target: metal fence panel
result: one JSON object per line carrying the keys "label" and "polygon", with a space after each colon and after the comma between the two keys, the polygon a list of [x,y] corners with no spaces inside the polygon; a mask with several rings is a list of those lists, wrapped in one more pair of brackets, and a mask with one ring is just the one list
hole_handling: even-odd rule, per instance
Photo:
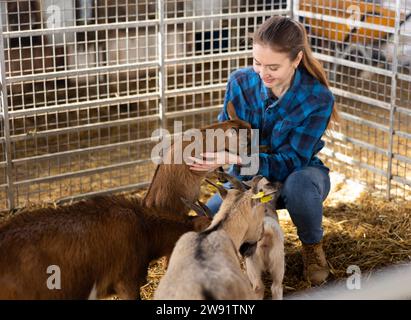
{"label": "metal fence panel", "polygon": [[246,35],[266,18],[274,14],[291,14],[291,1],[236,0],[190,1],[169,0],[165,1],[145,0],[60,0],[10,1],[0,0],[2,34],[0,40],[4,47],[3,72],[6,98],[3,104],[7,108],[10,155],[11,165],[3,164],[13,179],[7,183],[10,207],[24,206],[31,202],[66,200],[97,193],[128,190],[147,184],[154,168],[149,156],[154,142],[150,138],[153,130],[162,126],[173,132],[173,120],[184,120],[184,128],[202,125],[214,121],[223,101],[226,80],[232,70],[250,64],[250,43]]}
{"label": "metal fence panel", "polygon": [[400,4],[401,10],[406,13],[404,18],[401,18],[401,24],[399,28],[398,51],[398,76],[396,90],[395,101],[396,111],[394,117],[393,158],[392,168],[393,180],[392,184],[393,188],[392,197],[407,197],[411,188],[411,109],[411,74],[410,70],[411,64],[411,1],[406,1],[402,0]]}
{"label": "metal fence panel", "polygon": [[147,181],[149,169],[153,167],[149,158],[151,132],[158,124],[158,88],[156,72],[158,65],[156,45],[158,22],[154,2],[102,1],[2,1],[2,21],[8,108],[10,120],[10,138],[14,180],[11,184],[15,194],[14,206],[22,206],[30,202],[51,201],[104,191],[127,190]]}
{"label": "metal fence panel", "polygon": [[325,139],[329,142],[321,154],[332,169],[361,180],[392,197],[409,198],[411,184],[410,125],[411,77],[410,73],[411,29],[410,0],[368,1],[326,0],[307,1],[265,0],[214,0],[210,1],[154,0],[58,0],[10,1],[0,0],[2,60],[1,70],[3,90],[0,148],[0,180],[1,209],[25,205],[29,202],[68,200],[90,194],[134,189],[147,183],[152,175],[151,148],[155,142],[150,139],[153,130],[162,126],[172,132],[174,121],[183,120],[183,129],[200,126],[214,121],[222,105],[227,78],[233,70],[251,64],[251,43],[247,35],[268,17],[277,14],[292,16],[305,24],[314,54],[325,66],[344,121]]}
{"label": "metal fence panel", "polygon": [[407,147],[409,143],[410,133],[408,122],[410,99],[410,32],[409,1],[402,0],[384,1],[340,1],[328,0],[306,1],[294,1],[293,13],[298,19],[305,24],[315,56],[323,62],[330,77],[330,83],[343,119],[337,133],[327,137],[328,146],[323,153],[332,169],[342,172],[348,176],[361,180],[389,196],[410,197],[410,172],[407,168],[411,159]]}

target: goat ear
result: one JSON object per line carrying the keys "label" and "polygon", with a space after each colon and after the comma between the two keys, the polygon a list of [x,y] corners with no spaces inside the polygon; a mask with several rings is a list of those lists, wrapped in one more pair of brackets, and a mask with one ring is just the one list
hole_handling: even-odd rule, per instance
{"label": "goat ear", "polygon": [[278,182],[276,182],[272,183],[270,182],[263,186],[263,187],[265,191],[265,194],[273,194],[275,193],[279,195],[280,191],[282,187],[282,183]]}
{"label": "goat ear", "polygon": [[186,200],[185,198],[181,197],[181,201],[189,208],[196,212],[197,214],[203,216],[208,214],[204,211],[204,209],[200,207],[200,206],[190,202],[191,201]]}
{"label": "goat ear", "polygon": [[261,175],[257,175],[252,178],[252,180],[248,181],[247,180],[247,185],[251,187],[253,193],[256,194],[261,191],[260,188],[260,182],[262,179],[266,179]]}
{"label": "goat ear", "polygon": [[237,120],[238,118],[237,114],[236,113],[235,108],[232,102],[230,100],[227,104],[227,113],[229,117],[230,120]]}
{"label": "goat ear", "polygon": [[263,191],[265,195],[274,195],[272,194],[279,196],[282,185],[282,183],[278,182],[272,182],[268,181],[265,177],[258,182],[257,186],[258,186],[255,193],[261,191]]}
{"label": "goat ear", "polygon": [[219,185],[218,185],[214,183],[208,179],[205,179],[206,182],[215,187],[218,191],[221,197],[224,199],[226,198],[228,192],[227,191],[223,186]]}
{"label": "goat ear", "polygon": [[254,176],[251,180],[243,181],[241,182],[245,185],[250,188],[251,188],[255,185],[259,183],[258,182],[264,177],[260,175],[256,175],[258,176]]}

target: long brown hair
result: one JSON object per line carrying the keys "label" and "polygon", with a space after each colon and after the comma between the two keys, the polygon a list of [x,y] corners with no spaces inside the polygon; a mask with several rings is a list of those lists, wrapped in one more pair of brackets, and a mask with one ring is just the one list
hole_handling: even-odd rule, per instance
{"label": "long brown hair", "polygon": [[[302,63],[306,70],[321,83],[328,88],[329,86],[328,80],[324,69],[319,61],[314,57],[309,44],[307,34],[304,26],[299,22],[287,17],[279,16],[273,16],[264,22],[253,35],[253,43],[257,43],[263,45],[267,45],[276,52],[288,53],[289,58],[292,62],[297,58],[298,52],[303,51]],[[335,103],[334,104],[330,123],[335,123],[341,121]]]}

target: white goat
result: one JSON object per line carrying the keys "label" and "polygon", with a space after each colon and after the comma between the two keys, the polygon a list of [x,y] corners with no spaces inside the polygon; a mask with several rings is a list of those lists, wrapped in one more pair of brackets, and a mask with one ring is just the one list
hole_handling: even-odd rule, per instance
{"label": "white goat", "polygon": [[[255,188],[246,191],[245,186],[240,182],[231,177],[227,177],[235,189],[226,190],[220,186],[216,186],[224,200],[219,211],[214,218],[209,228],[200,233],[190,232],[183,235],[177,242],[172,254],[167,272],[161,280],[153,299],[216,299],[220,300],[229,299],[257,299],[246,276],[241,269],[238,252],[245,256],[251,255],[255,250],[257,242],[263,234],[263,222],[266,205],[253,198]],[[256,185],[262,176],[254,177],[253,183]],[[191,207],[197,211],[198,207]]]}
{"label": "white goat", "polygon": [[275,188],[271,188],[271,190],[267,190],[265,186],[269,185],[267,180],[263,177],[257,185],[259,195],[272,198],[267,205],[264,220],[264,231],[263,238],[257,244],[257,248],[255,253],[245,259],[247,274],[252,284],[254,290],[258,298],[263,299],[265,286],[262,280],[262,272],[266,271],[269,272],[272,278],[272,285],[271,287],[272,299],[282,299],[283,295],[283,289],[282,285],[285,268],[284,243],[284,235],[279,223],[275,205],[279,195],[280,183],[275,184]]}

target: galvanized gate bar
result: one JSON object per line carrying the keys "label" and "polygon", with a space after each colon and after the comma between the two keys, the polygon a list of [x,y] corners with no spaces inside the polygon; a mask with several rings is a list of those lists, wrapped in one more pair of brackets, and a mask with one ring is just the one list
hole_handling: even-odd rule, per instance
{"label": "galvanized gate bar", "polygon": [[63,179],[75,178],[97,173],[101,173],[115,169],[121,169],[129,167],[133,167],[138,164],[143,164],[152,163],[150,159],[146,159],[142,160],[136,160],[128,162],[116,164],[106,165],[107,166],[83,170],[79,170],[75,172],[69,172],[61,174],[50,176],[42,177],[14,182],[14,186],[29,185],[35,183],[45,183],[45,182],[49,183]]}
{"label": "galvanized gate bar", "polygon": [[111,188],[94,192],[90,192],[72,196],[60,198],[54,203],[59,204],[69,203],[74,201],[83,199],[97,195],[104,195],[116,193],[121,192],[134,191],[137,189],[145,188],[149,186],[151,182],[140,182],[142,183],[138,183],[119,187]]}
{"label": "galvanized gate bar", "polygon": [[[60,112],[74,110],[84,108],[88,108],[98,106],[107,105],[113,102],[113,98],[108,98],[106,99],[97,99],[75,103],[61,104],[47,106],[21,110],[9,111],[9,118],[11,119],[20,117],[25,116],[36,115],[42,113]],[[154,92],[152,93],[140,94],[123,96],[116,98],[116,103],[136,102],[142,100],[158,98],[160,93]]]}
{"label": "galvanized gate bar", "polygon": [[158,28],[158,38],[159,70],[158,79],[160,100],[159,103],[160,130],[166,129],[167,125],[166,113],[167,109],[167,101],[165,96],[166,86],[166,80],[165,57],[166,53],[165,52],[165,31],[165,5],[164,0],[157,0],[157,11],[159,23]]}
{"label": "galvanized gate bar", "polygon": [[[7,84],[5,63],[4,48],[3,25],[1,11],[0,14],[0,57],[1,89],[1,107],[3,119],[3,126],[5,142],[6,173],[7,183],[8,210],[14,208],[15,201],[14,196],[14,186],[13,184],[14,180],[12,159],[11,146],[10,133],[9,116],[8,105]],[[0,9],[4,7],[0,6]]]}
{"label": "galvanized gate bar", "polygon": [[348,120],[355,123],[362,124],[363,124],[371,128],[373,128],[379,130],[383,132],[389,133],[390,132],[390,128],[389,127],[376,122],[364,119],[357,116],[355,116],[345,112],[340,112],[340,115],[343,119]]}
{"label": "galvanized gate bar", "polygon": [[[269,10],[260,10],[256,11],[224,14],[202,15],[191,16],[174,18],[167,18],[163,21],[167,24],[172,24],[185,22],[202,21],[206,20],[208,21],[226,19],[248,18],[252,17],[269,16],[273,15],[273,11]],[[275,14],[281,15],[290,13],[288,9],[280,10],[275,10]]]}
{"label": "galvanized gate bar", "polygon": [[339,88],[332,87],[329,89],[333,92],[332,93],[342,97],[349,98],[353,100],[375,106],[386,110],[390,110],[390,103],[389,103],[372,98],[367,97],[362,95],[339,89]]}
{"label": "galvanized gate bar", "polygon": [[321,152],[322,153],[332,158],[332,159],[336,159],[341,162],[364,169],[380,176],[385,177],[386,175],[386,171],[384,170],[379,169],[372,166],[359,161],[351,157],[349,157],[339,152],[337,152],[327,147],[324,147]]}
{"label": "galvanized gate bar", "polygon": [[376,146],[369,143],[367,143],[358,139],[347,136],[341,133],[334,133],[333,135],[333,139],[339,141],[348,142],[361,147],[379,154],[387,156],[388,155],[388,151],[382,148],[380,148]]}
{"label": "galvanized gate bar", "polygon": [[318,59],[326,62],[337,63],[340,65],[349,67],[353,67],[360,70],[369,71],[378,74],[387,76],[391,76],[392,74],[389,70],[385,70],[380,68],[351,61],[340,57],[331,56],[324,54],[313,52],[314,57]]}
{"label": "galvanized gate bar", "polygon": [[187,63],[197,62],[212,61],[221,59],[234,58],[243,58],[248,57],[252,54],[252,50],[246,50],[242,51],[237,51],[224,53],[220,53],[211,55],[199,55],[179,58],[173,59],[166,59],[165,62],[166,64]]}
{"label": "galvanized gate bar", "polygon": [[[346,24],[347,22],[345,18],[342,18],[323,14],[310,12],[309,11],[299,10],[298,7],[297,8],[294,12],[297,16],[302,16],[316,19],[328,22],[332,22],[342,24]],[[355,21],[352,25],[358,28],[364,28],[377,31],[381,31],[389,33],[393,33],[395,30],[395,28],[383,26],[376,25],[371,23],[367,23],[359,21]]]}
{"label": "galvanized gate bar", "polygon": [[79,132],[92,129],[105,128],[121,125],[150,121],[158,119],[158,114],[153,115],[132,117],[126,119],[114,120],[83,125],[66,127],[62,128],[52,129],[45,131],[41,131],[33,133],[29,133],[17,135],[12,136],[9,140],[14,142],[32,139],[34,137],[38,138],[43,137],[47,137],[53,134],[62,134],[66,133]]}
{"label": "galvanized gate bar", "polygon": [[30,81],[37,80],[50,79],[54,79],[57,77],[63,77],[83,75],[94,73],[111,71],[115,71],[128,70],[132,68],[157,67],[158,63],[154,61],[150,61],[146,62],[141,62],[126,64],[121,64],[113,66],[107,66],[91,67],[80,69],[72,70],[56,71],[52,73],[47,72],[45,73],[40,73],[18,76],[14,76],[8,77],[8,83],[13,83]]}
{"label": "galvanized gate bar", "polygon": [[394,123],[396,107],[397,76],[398,70],[398,47],[399,43],[401,4],[401,0],[396,0],[395,21],[395,26],[393,42],[394,42],[393,55],[394,58],[392,64],[391,89],[391,105],[389,127],[390,125],[389,141],[389,145],[388,149],[389,155],[388,155],[387,178],[387,193],[386,195],[389,200],[391,198],[392,168],[393,149],[394,135],[395,132],[394,127],[395,123]]}
{"label": "galvanized gate bar", "polygon": [[157,19],[141,21],[122,22],[103,24],[96,24],[76,26],[63,27],[47,28],[26,30],[10,31],[4,32],[4,38],[20,37],[39,36],[47,35],[64,33],[69,32],[77,32],[98,31],[113,30],[127,28],[146,27],[151,26],[155,26],[159,23]]}
{"label": "galvanized gate bar", "polygon": [[112,144],[102,145],[74,150],[66,151],[61,151],[57,153],[52,153],[22,158],[17,159],[13,159],[13,163],[16,165],[28,162],[34,161],[38,161],[50,159],[63,158],[69,156],[73,156],[90,153],[90,152],[103,151],[110,151],[117,148],[122,147],[127,147],[147,144],[153,142],[154,138],[150,137],[151,138],[146,138],[134,140],[129,140],[125,142],[114,143]]}

